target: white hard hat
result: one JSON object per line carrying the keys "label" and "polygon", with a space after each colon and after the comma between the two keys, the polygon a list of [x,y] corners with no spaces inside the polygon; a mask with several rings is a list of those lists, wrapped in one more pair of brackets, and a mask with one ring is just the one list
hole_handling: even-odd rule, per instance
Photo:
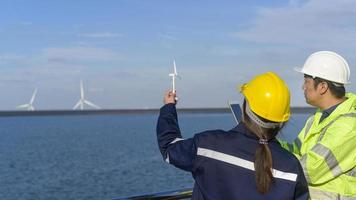
{"label": "white hard hat", "polygon": [[304,64],[303,68],[295,68],[296,71],[315,77],[317,77],[337,83],[344,84],[349,84],[350,71],[349,66],[345,59],[337,53],[330,51],[319,51],[310,55]]}

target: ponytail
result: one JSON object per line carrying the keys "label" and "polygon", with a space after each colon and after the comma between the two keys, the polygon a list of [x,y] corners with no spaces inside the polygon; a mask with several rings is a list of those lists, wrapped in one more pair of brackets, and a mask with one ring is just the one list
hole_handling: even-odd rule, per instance
{"label": "ponytail", "polygon": [[255,160],[254,165],[256,174],[255,175],[255,179],[258,192],[262,193],[262,194],[266,193],[269,189],[272,183],[273,179],[272,170],[271,172],[272,166],[272,155],[270,150],[267,144],[260,144],[258,148],[256,149],[255,154]]}
{"label": "ponytail", "polygon": [[[243,120],[250,131],[254,133],[259,139],[259,144],[260,143],[255,152],[255,162],[254,160],[255,176],[256,185],[258,192],[263,194],[267,193],[273,183],[273,179],[272,168],[273,164],[272,155],[270,150],[268,146],[268,141],[274,138],[282,127],[270,128],[264,128],[258,125],[251,120],[244,111]],[[244,102],[243,106],[245,111],[246,107],[246,102]],[[260,118],[262,120],[268,122],[266,119]]]}

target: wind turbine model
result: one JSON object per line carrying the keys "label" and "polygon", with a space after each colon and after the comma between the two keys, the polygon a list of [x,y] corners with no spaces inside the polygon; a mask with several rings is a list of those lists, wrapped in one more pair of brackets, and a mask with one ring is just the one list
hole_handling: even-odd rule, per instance
{"label": "wind turbine model", "polygon": [[[172,92],[175,93],[176,93],[176,87],[175,83],[176,77],[179,78],[180,78],[180,77],[177,72],[175,60],[174,61],[174,72],[169,74],[170,77],[171,75],[172,79]],[[178,97],[175,97],[176,102],[178,99]]]}
{"label": "wind turbine model", "polygon": [[74,110],[78,108],[79,106],[81,111],[82,109],[83,111],[85,104],[97,109],[100,109],[100,107],[89,101],[85,99],[84,94],[83,84],[81,80],[80,83],[80,98],[76,105],[73,108]]}
{"label": "wind turbine model", "polygon": [[180,75],[179,77],[177,71],[175,61],[175,59],[173,65],[174,63],[174,72],[169,74],[170,77],[171,75],[172,79],[172,92],[175,93],[176,91],[176,87],[175,83],[176,77],[180,78]]}
{"label": "wind turbine model", "polygon": [[33,103],[35,99],[37,91],[37,88],[36,88],[33,93],[29,103],[27,104],[23,104],[16,107],[17,108],[25,108],[29,111],[34,111],[35,109],[33,105]]}

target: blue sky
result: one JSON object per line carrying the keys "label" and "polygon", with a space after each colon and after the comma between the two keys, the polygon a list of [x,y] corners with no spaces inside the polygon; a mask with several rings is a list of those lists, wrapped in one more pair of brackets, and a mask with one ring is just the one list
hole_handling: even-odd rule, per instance
{"label": "blue sky", "polygon": [[[161,106],[163,92],[171,87],[168,75],[172,69],[174,58],[181,78],[177,83],[177,91],[180,98],[179,107],[224,107],[228,100],[240,100],[241,96],[236,90],[236,86],[247,81],[258,73],[273,71],[278,73],[290,86],[293,106],[305,105],[302,89],[302,75],[294,72],[292,68],[302,66],[308,55],[315,51],[324,50],[336,51],[347,59],[351,68],[351,74],[355,73],[356,51],[356,2],[352,0],[333,1],[329,0],[257,1],[219,1],[117,0],[55,0],[51,1],[14,0],[1,2],[0,15],[0,87],[1,93],[0,110],[12,110],[18,105],[28,102],[34,89],[39,88],[34,105],[38,109],[71,109],[79,98],[79,80],[84,80],[85,94],[88,99],[104,108],[157,108]],[[351,75],[351,83],[346,89],[355,93],[356,85],[356,78]]]}

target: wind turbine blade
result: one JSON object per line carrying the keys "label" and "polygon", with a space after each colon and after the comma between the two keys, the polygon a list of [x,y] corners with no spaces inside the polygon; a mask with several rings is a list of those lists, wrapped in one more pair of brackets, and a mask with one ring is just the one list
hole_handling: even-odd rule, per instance
{"label": "wind turbine blade", "polygon": [[74,105],[73,110],[77,109],[80,105],[81,103],[80,99],[77,103],[76,105],[75,103],[75,107]]}
{"label": "wind turbine blade", "polygon": [[178,75],[176,67],[175,59],[174,61],[174,75]]}
{"label": "wind turbine blade", "polygon": [[16,107],[17,108],[25,108],[29,107],[29,104],[23,104]]}
{"label": "wind turbine blade", "polygon": [[83,83],[81,79],[80,84],[80,90],[81,94],[80,92],[81,96],[81,99],[84,99],[84,94]]}
{"label": "wind turbine blade", "polygon": [[36,96],[37,91],[37,87],[34,91],[30,101],[31,106],[32,104],[33,103]]}
{"label": "wind turbine blade", "polygon": [[84,103],[95,108],[100,109],[100,107],[91,102],[87,100],[84,100]]}

